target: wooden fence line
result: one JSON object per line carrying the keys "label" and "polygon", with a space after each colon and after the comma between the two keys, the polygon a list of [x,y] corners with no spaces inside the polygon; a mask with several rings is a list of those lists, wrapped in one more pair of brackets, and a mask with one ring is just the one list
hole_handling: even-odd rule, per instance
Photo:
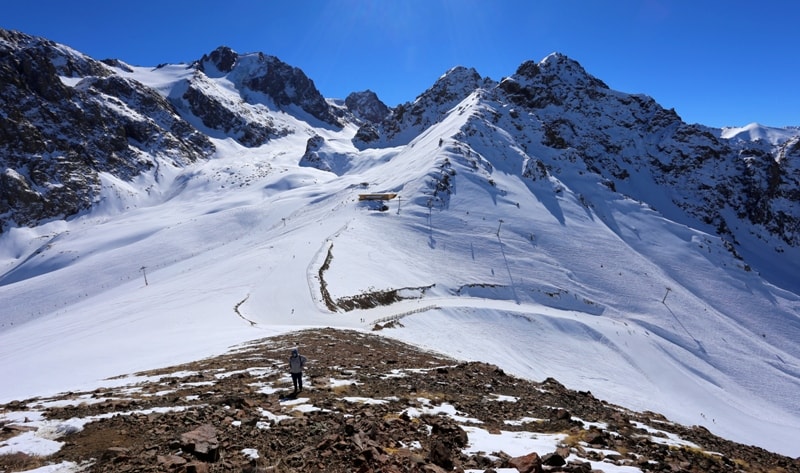
{"label": "wooden fence line", "polygon": [[399,320],[409,315],[422,312],[429,310],[435,309],[439,309],[439,307],[435,305],[432,305],[424,307],[393,315],[378,319],[372,322],[372,324],[381,324],[386,322],[395,321]]}

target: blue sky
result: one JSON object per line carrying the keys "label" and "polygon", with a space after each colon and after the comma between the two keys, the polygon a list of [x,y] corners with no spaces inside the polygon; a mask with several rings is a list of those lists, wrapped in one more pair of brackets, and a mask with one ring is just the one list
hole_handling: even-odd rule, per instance
{"label": "blue sky", "polygon": [[449,68],[458,65],[474,67],[480,74],[498,80],[513,73],[526,60],[539,61],[551,52],[561,52],[580,62],[587,71],[618,91],[648,94],[664,107],[674,108],[685,121],[713,126],[740,126],[753,122],[771,126],[800,126],[800,97],[798,72],[800,0],[743,1],[739,0],[528,0],[524,1],[478,0],[279,0],[175,1],[41,0],[34,2],[5,2],[0,17],[0,26],[51,39],[70,46],[97,59],[118,58],[135,65],[190,62],[224,44],[239,52],[265,52],[303,70],[326,97],[344,98],[349,92],[371,89],[390,106],[415,99]]}

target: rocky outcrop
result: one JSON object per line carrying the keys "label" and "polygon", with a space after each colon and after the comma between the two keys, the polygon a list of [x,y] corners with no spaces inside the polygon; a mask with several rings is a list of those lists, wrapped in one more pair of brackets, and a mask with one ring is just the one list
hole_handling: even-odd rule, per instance
{"label": "rocky outcrop", "polygon": [[324,138],[318,135],[315,135],[307,140],[306,148],[304,153],[300,160],[300,165],[314,167],[326,171],[331,171],[331,167],[324,160],[319,154],[319,152],[324,143]]}
{"label": "rocky outcrop", "polygon": [[532,109],[542,109],[548,106],[563,106],[574,105],[585,98],[596,99],[602,95],[601,90],[608,90],[608,86],[598,79],[588,74],[579,63],[561,54],[555,53],[550,55],[540,62],[527,61],[520,65],[514,75],[501,81],[498,87],[505,92],[510,101],[519,106]]}
{"label": "rocky outcrop", "polygon": [[[203,56],[197,64],[196,62],[196,68],[210,76],[215,76],[219,74],[226,74],[232,71],[238,59],[238,54],[228,47],[222,46]],[[209,66],[213,67],[210,70]]]}

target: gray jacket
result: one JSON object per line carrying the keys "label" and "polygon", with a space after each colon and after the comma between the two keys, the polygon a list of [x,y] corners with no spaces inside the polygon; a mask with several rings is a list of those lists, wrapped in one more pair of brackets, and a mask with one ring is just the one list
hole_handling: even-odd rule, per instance
{"label": "gray jacket", "polygon": [[307,360],[305,356],[301,355],[294,356],[294,355],[289,358],[290,373],[302,373],[303,368]]}

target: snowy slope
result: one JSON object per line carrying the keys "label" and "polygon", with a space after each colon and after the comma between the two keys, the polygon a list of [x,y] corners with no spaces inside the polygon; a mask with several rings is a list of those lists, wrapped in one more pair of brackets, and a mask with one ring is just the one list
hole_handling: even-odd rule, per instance
{"label": "snowy slope", "polygon": [[797,135],[797,130],[790,128],[779,128],[762,126],[757,123],[751,123],[743,127],[731,127],[720,129],[720,136],[725,139],[751,141],[762,140],[775,145],[782,143]]}
{"label": "snowy slope", "polygon": [[[522,178],[520,169],[539,170],[534,157],[558,164],[546,150],[520,150],[515,137],[491,125],[492,102],[479,91],[470,94],[403,147],[357,149],[350,143],[356,127],[326,128],[274,109],[268,101],[242,105],[241,114],[269,114],[272,126],[292,132],[251,149],[223,136],[215,136],[216,158],[179,168],[166,164],[130,183],[104,176],[104,201],[93,210],[69,221],[53,221],[35,228],[14,228],[0,236],[0,402],[95,385],[103,378],[220,353],[239,342],[311,326],[334,326],[370,330],[372,321],[402,315],[402,326],[382,333],[464,359],[489,361],[514,374],[538,380],[551,376],[568,386],[630,408],[656,411],[684,424],[699,424],[724,437],[799,457],[800,409],[796,401],[800,383],[800,296],[766,282],[727,251],[718,237],[670,220],[657,210],[616,193],[578,165],[555,175],[547,172]],[[322,277],[333,300],[376,291],[398,290],[409,298],[386,307],[330,313],[323,299],[319,272],[329,257]],[[186,68],[170,67],[127,73],[167,96],[180,89]],[[317,134],[326,140],[317,153],[338,165],[339,174],[299,165],[309,139]],[[383,213],[358,200],[363,192],[398,193]],[[236,100],[225,77],[204,83],[221,100]]]}

